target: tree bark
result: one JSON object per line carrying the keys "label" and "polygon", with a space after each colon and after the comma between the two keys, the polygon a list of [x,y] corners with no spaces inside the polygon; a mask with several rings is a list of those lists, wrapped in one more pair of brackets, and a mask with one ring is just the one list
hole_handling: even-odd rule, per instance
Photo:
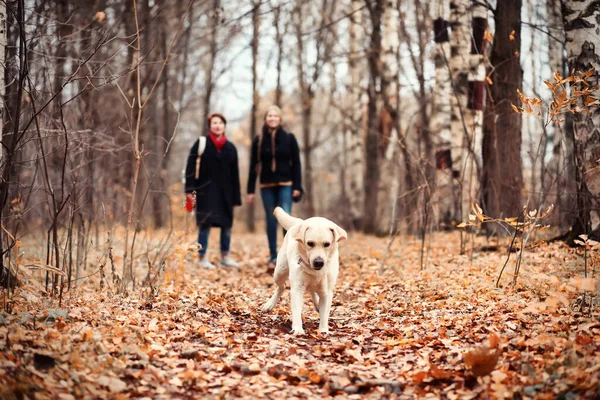
{"label": "tree bark", "polygon": [[432,131],[438,133],[436,147],[436,187],[434,204],[436,205],[438,218],[437,222],[440,227],[448,227],[453,222],[458,220],[454,208],[456,192],[454,188],[454,179],[452,175],[452,155],[451,148],[452,142],[451,119],[451,109],[450,100],[452,92],[451,87],[451,79],[449,65],[450,52],[449,31],[449,24],[450,4],[449,0],[437,0],[435,4],[434,36],[435,44],[434,62],[435,68],[435,85],[433,89],[431,124]]}
{"label": "tree bark", "polygon": [[[300,94],[302,123],[302,136],[304,148],[304,159],[303,163],[304,175],[304,186],[306,202],[306,214],[315,216],[316,212],[313,185],[313,164],[312,155],[319,143],[311,133],[312,125],[313,104],[316,95],[315,91],[325,64],[329,61],[332,51],[334,41],[330,30],[330,26],[335,9],[336,2],[325,0],[319,3],[319,10],[320,18],[316,19],[318,28],[316,36],[312,42],[306,42],[304,31],[308,17],[305,13],[306,8],[310,9],[312,3],[306,3],[301,0],[297,0],[294,11],[294,24],[297,46],[297,70]],[[313,63],[306,62],[308,58],[306,52],[315,57]],[[306,43],[314,44],[313,49],[307,49]]]}
{"label": "tree bark", "polygon": [[349,125],[349,130],[346,135],[348,145],[347,158],[347,173],[343,185],[347,185],[346,192],[348,198],[346,202],[349,204],[348,216],[350,220],[346,222],[346,226],[356,230],[362,229],[363,224],[364,200],[364,152],[362,95],[361,78],[364,68],[361,62],[362,58],[361,49],[363,14],[361,0],[352,0],[351,5],[349,25],[349,53],[348,57],[349,73],[349,80],[348,95],[349,103],[347,108],[349,115],[345,118],[350,120]]}
{"label": "tree bark", "polygon": [[364,232],[371,234],[376,233],[378,229],[377,222],[377,215],[378,193],[380,174],[380,151],[378,123],[379,122],[377,106],[378,96],[378,87],[381,83],[381,72],[380,61],[382,50],[381,22],[384,6],[384,0],[379,0],[373,1],[365,0],[370,19],[370,43],[367,58],[369,73],[367,119],[366,152],[365,156],[366,160],[366,168],[364,184],[365,199],[364,222]]}
{"label": "tree bark", "polygon": [[[258,73],[257,69],[258,61],[259,34],[260,20],[260,2],[254,1],[254,8],[252,13],[253,33],[251,45],[252,55],[252,105],[250,119],[250,130],[249,134],[251,143],[257,133],[257,111],[259,100],[257,84],[258,77]],[[247,227],[250,232],[254,232],[256,228],[255,225],[255,202],[247,205]],[[248,151],[252,152],[252,145]],[[250,153],[249,158],[253,157]],[[278,84],[279,82],[279,74],[278,76]]]}
{"label": "tree bark", "polygon": [[[4,122],[7,112],[5,108],[8,99],[5,98],[6,88],[6,78],[7,54],[5,50],[8,46],[8,42],[6,18],[7,14],[6,1],[0,2],[0,59],[4,65],[0,67],[0,96],[2,99],[2,104],[0,104],[0,132],[2,135],[3,144],[8,136],[4,132],[5,125]],[[4,235],[4,231],[0,228],[0,286],[8,287],[9,281],[9,268],[5,267],[4,262]],[[0,184],[0,216],[3,220],[6,213],[4,213],[6,202],[4,184]],[[4,177],[4,171],[7,167],[4,145],[0,152],[0,166],[1,176]]]}
{"label": "tree bark", "polygon": [[[596,100],[587,104],[583,104],[587,96],[579,97],[579,102],[573,106],[590,111],[576,112],[573,117],[572,130],[566,133],[574,138],[574,153],[577,193],[577,217],[570,235],[570,239],[574,239],[580,234],[588,234],[596,240],[600,239],[600,169],[597,161],[600,157],[600,111],[598,100],[600,93],[598,86],[600,79],[600,58],[599,54],[600,42],[597,32],[600,26],[598,22],[600,18],[600,2],[591,0],[583,1],[571,1],[562,1],[564,23],[567,39],[566,44],[569,69],[570,74],[584,74],[589,71],[588,83],[596,89],[591,94]],[[587,87],[580,83],[574,83],[571,90],[582,90]]]}
{"label": "tree bark", "polygon": [[450,0],[450,25],[451,29],[450,42],[450,65],[452,80],[451,114],[452,154],[453,175],[458,186],[454,213],[458,220],[463,220],[463,215],[468,215],[468,192],[466,192],[466,166],[469,146],[468,139],[472,124],[470,115],[467,111],[468,91],[468,73],[470,41],[469,22],[468,16],[469,0]]}
{"label": "tree bark", "polygon": [[522,210],[522,200],[523,180],[521,154],[521,128],[522,116],[511,108],[511,104],[519,104],[518,90],[522,88],[522,72],[519,59],[521,39],[521,14],[522,0],[507,0],[498,3],[495,15],[496,30],[490,58],[491,68],[490,75],[493,83],[489,88],[490,95],[484,119],[484,130],[482,154],[483,158],[482,191],[482,204],[485,215],[494,218],[518,217]]}
{"label": "tree bark", "polygon": [[[554,122],[548,128],[552,149],[552,156],[547,167],[549,174],[544,190],[547,195],[547,203],[553,203],[555,207],[552,223],[559,226],[560,231],[564,232],[572,226],[576,212],[575,207],[575,174],[573,158],[573,149],[572,136],[565,134],[566,122]],[[548,42],[549,65],[552,72],[557,72],[564,76],[568,74],[568,67],[566,58],[564,54],[566,46],[566,40],[562,15],[560,0],[546,0],[546,11],[549,31]],[[573,119],[571,115],[567,114],[565,118]]]}
{"label": "tree bark", "polygon": [[[276,79],[275,100],[273,102],[281,108],[283,106],[282,101],[282,89],[281,82],[284,53],[284,40],[287,29],[287,23],[284,27],[283,32],[281,25],[281,5],[278,1],[273,10],[274,23],[276,31],[275,39],[277,46]],[[254,32],[258,35],[257,31]],[[254,48],[254,42],[253,44],[253,50]]]}
{"label": "tree bark", "polygon": [[205,72],[204,87],[205,93],[203,99],[202,112],[202,134],[207,136],[209,129],[206,119],[210,112],[211,99],[214,86],[213,76],[216,57],[218,49],[217,46],[217,30],[220,19],[220,0],[212,0],[212,6],[208,12],[209,18],[209,50],[207,59],[207,63],[205,66]]}

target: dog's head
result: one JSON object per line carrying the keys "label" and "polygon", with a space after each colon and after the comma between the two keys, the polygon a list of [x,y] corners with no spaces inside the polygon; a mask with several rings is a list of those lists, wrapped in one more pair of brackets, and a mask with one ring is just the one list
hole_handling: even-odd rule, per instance
{"label": "dog's head", "polygon": [[302,259],[306,261],[313,270],[320,270],[327,265],[331,256],[337,248],[337,243],[348,238],[346,231],[334,223],[327,219],[319,217],[315,217],[306,220],[291,232],[292,236],[299,244]]}

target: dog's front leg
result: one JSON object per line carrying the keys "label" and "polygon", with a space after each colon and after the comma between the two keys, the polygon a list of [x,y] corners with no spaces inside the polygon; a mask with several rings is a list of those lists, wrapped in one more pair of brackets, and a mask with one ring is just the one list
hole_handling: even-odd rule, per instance
{"label": "dog's front leg", "polygon": [[305,285],[304,282],[297,282],[299,284],[291,285],[290,290],[290,295],[292,318],[292,329],[291,333],[298,335],[305,333],[302,324],[302,315],[303,297],[305,289]]}
{"label": "dog's front leg", "polygon": [[326,291],[319,295],[319,315],[320,319],[319,328],[319,332],[324,333],[329,333],[328,324],[329,316],[332,302],[333,292],[331,291]]}

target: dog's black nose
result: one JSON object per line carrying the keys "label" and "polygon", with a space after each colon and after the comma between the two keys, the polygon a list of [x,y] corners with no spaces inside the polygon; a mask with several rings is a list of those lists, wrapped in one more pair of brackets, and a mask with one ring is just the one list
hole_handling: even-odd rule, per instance
{"label": "dog's black nose", "polygon": [[315,269],[319,269],[323,268],[324,264],[325,264],[323,259],[319,257],[314,260],[313,261],[313,266]]}

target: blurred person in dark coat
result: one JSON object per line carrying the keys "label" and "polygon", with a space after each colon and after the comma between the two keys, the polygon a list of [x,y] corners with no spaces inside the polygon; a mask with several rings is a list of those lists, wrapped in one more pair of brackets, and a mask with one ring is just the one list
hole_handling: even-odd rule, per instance
{"label": "blurred person in dark coat", "polygon": [[185,190],[187,201],[192,200],[195,192],[195,211],[197,224],[199,228],[198,243],[202,246],[199,252],[200,259],[199,265],[206,268],[215,269],[215,265],[210,262],[207,256],[208,242],[211,227],[220,227],[220,265],[228,267],[239,268],[238,264],[229,257],[231,238],[231,230],[233,223],[234,206],[241,206],[241,198],[237,149],[234,144],[227,140],[225,133],[226,119],[222,114],[214,113],[208,117],[210,132],[204,142],[205,147],[202,153],[198,154],[201,139],[196,140],[189,153],[185,173]]}

